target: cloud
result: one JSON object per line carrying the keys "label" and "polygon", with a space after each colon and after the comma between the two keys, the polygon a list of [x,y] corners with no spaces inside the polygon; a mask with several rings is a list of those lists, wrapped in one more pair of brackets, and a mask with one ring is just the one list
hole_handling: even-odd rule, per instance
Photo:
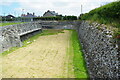
{"label": "cloud", "polygon": [[54,10],[60,14],[67,15],[75,15],[79,16],[81,12],[81,5],[83,5],[83,13],[89,12],[91,10],[102,5],[104,3],[115,1],[116,0],[2,0],[2,2],[4,5],[8,5],[14,3],[12,2],[17,2],[21,5],[19,6],[21,7],[13,9],[17,11],[18,13],[18,10],[20,15],[22,13],[22,9],[26,9],[24,11],[24,13],[29,12],[34,12],[38,15],[41,15],[42,16],[45,11],[50,10]]}
{"label": "cloud", "polygon": [[52,4],[56,7],[64,7],[69,5],[69,3],[67,2],[53,2]]}

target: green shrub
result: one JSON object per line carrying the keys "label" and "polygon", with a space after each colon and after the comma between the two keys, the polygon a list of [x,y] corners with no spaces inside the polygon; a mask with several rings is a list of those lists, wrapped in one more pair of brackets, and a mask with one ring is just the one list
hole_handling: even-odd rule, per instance
{"label": "green shrub", "polygon": [[118,2],[113,2],[108,4],[95,9],[90,11],[89,13],[86,13],[81,16],[80,19],[85,20],[95,21],[102,24],[112,25],[113,27],[118,28],[120,29],[120,1],[116,1]]}

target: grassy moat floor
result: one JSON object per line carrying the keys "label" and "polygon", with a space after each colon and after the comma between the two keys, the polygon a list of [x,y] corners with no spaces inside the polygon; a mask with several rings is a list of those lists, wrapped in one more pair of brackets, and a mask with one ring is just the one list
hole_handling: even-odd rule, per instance
{"label": "grassy moat floor", "polygon": [[37,34],[39,35],[34,36],[27,40],[22,43],[24,43],[23,47],[19,48],[13,48],[8,51],[4,52],[2,57],[2,77],[5,78],[88,78],[89,76],[87,72],[87,71],[83,54],[81,44],[80,46],[79,41],[77,36],[77,32],[74,30],[43,30],[43,33]]}

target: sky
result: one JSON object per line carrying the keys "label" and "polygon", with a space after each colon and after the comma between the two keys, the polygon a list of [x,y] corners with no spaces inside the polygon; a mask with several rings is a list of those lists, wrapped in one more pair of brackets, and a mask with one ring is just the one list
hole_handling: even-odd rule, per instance
{"label": "sky", "polygon": [[82,6],[82,13],[86,13],[90,11],[91,10],[106,4],[117,0],[0,0],[0,15],[4,16],[5,14],[5,16],[11,14],[15,16],[19,16],[23,13],[26,14],[27,12],[32,13],[34,12],[37,16],[41,16],[48,10],[54,11],[58,13],[58,14],[67,15],[72,15],[79,16],[81,13],[81,4]]}

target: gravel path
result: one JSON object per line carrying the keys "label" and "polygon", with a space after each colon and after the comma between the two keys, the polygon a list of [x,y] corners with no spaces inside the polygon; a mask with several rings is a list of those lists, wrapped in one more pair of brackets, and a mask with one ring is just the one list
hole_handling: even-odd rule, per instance
{"label": "gravel path", "polygon": [[[71,63],[71,68],[73,65],[71,61],[73,61],[69,59],[72,58],[72,57],[67,54],[68,50],[70,43],[69,45],[70,40],[71,32],[67,30],[64,30],[64,33],[60,33],[56,35],[53,35],[41,36],[37,39],[31,44],[26,47],[23,47],[3,57],[3,61],[2,61],[3,66],[2,70],[3,78],[74,78],[73,69],[68,69]],[[70,74],[68,70],[72,70],[70,72]]]}

